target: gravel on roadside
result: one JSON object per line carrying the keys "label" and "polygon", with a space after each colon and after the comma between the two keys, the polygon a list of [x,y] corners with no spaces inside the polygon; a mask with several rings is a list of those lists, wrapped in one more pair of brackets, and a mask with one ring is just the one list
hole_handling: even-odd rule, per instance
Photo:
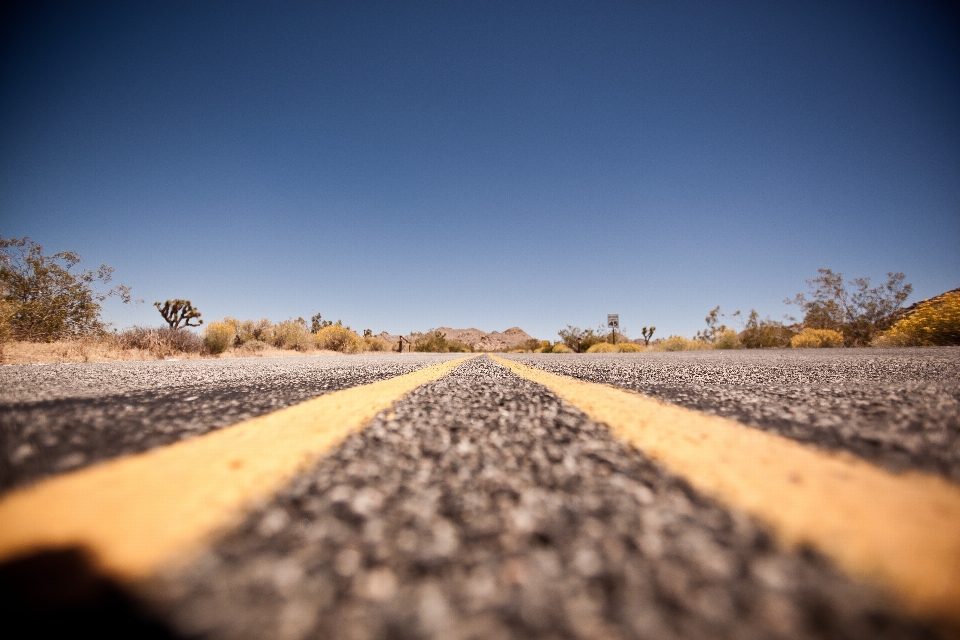
{"label": "gravel on roadside", "polygon": [[900,615],[881,595],[838,574],[815,551],[782,551],[759,524],[702,496],[638,452],[611,438],[608,430],[541,388],[483,357],[470,360],[444,378],[417,389],[305,473],[274,500],[255,509],[240,528],[222,538],[189,567],[170,572],[142,585],[141,594],[155,612],[185,636],[211,638],[477,639],[554,638],[934,638],[928,627]]}

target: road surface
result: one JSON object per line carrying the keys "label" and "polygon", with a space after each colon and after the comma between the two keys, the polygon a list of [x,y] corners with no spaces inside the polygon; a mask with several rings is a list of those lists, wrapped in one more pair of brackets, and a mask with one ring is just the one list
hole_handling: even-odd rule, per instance
{"label": "road surface", "polygon": [[[907,610],[890,591],[845,573],[815,546],[787,547],[762,519],[710,497],[555,394],[483,355],[410,392],[286,482],[277,495],[250,503],[236,525],[207,542],[202,552],[135,581],[114,583],[92,573],[67,595],[51,593],[43,578],[85,575],[85,558],[61,552],[8,561],[1,581],[20,615],[38,628],[52,623],[51,606],[79,624],[111,622],[123,633],[154,633],[156,637],[266,638],[929,638],[943,624]],[[785,351],[579,356],[510,354],[508,358],[547,371],[642,392],[675,404],[735,419],[746,425],[831,451],[841,450],[890,472],[919,471],[952,484],[958,481],[960,429],[960,349]],[[402,355],[343,358],[4,367],[0,371],[4,498],[103,461],[193,438],[331,391],[368,384],[450,360],[454,356]]]}

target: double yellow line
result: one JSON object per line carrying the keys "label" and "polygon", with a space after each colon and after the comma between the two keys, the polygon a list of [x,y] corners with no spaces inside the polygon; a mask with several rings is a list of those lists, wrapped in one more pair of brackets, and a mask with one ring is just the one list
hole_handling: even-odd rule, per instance
{"label": "double yellow line", "polygon": [[46,548],[79,546],[89,552],[99,568],[122,580],[138,580],[169,564],[188,561],[211,537],[238,524],[249,505],[273,496],[303,469],[394,402],[417,387],[446,375],[465,359],[460,358],[386,380],[336,392],[196,438],[137,455],[124,457],[44,481],[6,496],[0,503],[0,560],[18,557]]}
{"label": "double yellow line", "polygon": [[[826,452],[728,420],[657,402],[635,393],[552,374],[500,358],[494,358],[510,370],[551,390],[702,491],[727,505],[744,510],[768,524],[786,545],[812,544],[852,575],[875,582],[898,596],[912,612],[960,626],[960,487],[932,475],[913,473],[895,475],[847,454]],[[126,457],[51,479],[12,493],[0,500],[0,561],[50,547],[79,546],[88,550],[102,569],[123,580],[140,579],[171,563],[186,562],[218,533],[238,524],[249,505],[273,496],[301,470],[414,388],[448,374],[465,359],[458,359],[388,380],[334,393],[188,441],[145,453]]]}

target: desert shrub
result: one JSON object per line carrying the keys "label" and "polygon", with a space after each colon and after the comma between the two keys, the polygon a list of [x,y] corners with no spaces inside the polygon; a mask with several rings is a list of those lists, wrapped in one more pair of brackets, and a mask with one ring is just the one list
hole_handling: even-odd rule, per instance
{"label": "desert shrub", "polygon": [[589,348],[598,343],[607,341],[609,336],[596,332],[591,329],[581,329],[567,324],[567,328],[558,332],[564,344],[578,352],[587,352]]}
{"label": "desert shrub", "polygon": [[652,345],[655,350],[662,351],[681,351],[708,350],[714,348],[711,343],[700,340],[690,339],[680,336],[671,336],[664,340],[656,342]]}
{"label": "desert shrub", "polygon": [[325,326],[313,336],[314,342],[317,348],[345,353],[359,353],[363,351],[365,345],[363,339],[357,334],[351,330],[338,324]]}
{"label": "desert shrub", "polygon": [[133,327],[118,334],[115,338],[117,346],[124,349],[137,349],[147,351],[158,357],[165,357],[181,353],[200,353],[204,346],[204,340],[192,332],[182,329]]}
{"label": "desert shrub", "polygon": [[262,352],[268,348],[269,344],[260,340],[248,340],[242,344],[239,350],[245,353],[257,354]]}
{"label": "desert shrub", "polygon": [[472,352],[472,348],[468,345],[457,341],[447,339],[445,335],[439,331],[431,330],[425,333],[417,333],[411,334],[413,350],[420,352]]}
{"label": "desert shrub", "polygon": [[203,335],[203,342],[207,350],[214,355],[222,353],[228,349],[234,342],[236,335],[235,329],[231,325],[224,322],[211,322],[205,329]]}
{"label": "desert shrub", "polygon": [[790,346],[790,340],[796,333],[781,323],[770,319],[760,319],[758,314],[755,310],[751,310],[745,328],[739,335],[739,341],[746,348],[786,348]]}
{"label": "desert shrub", "polygon": [[107,291],[98,291],[93,287],[98,283],[106,284],[111,281],[113,269],[103,263],[97,270],[73,271],[74,267],[80,262],[80,256],[73,252],[66,251],[44,256],[42,247],[28,238],[12,239],[0,237],[0,296],[15,307],[9,321],[11,339],[47,342],[103,334],[107,326],[100,320],[101,304],[108,297],[117,296],[125,303],[130,302],[130,287],[119,285]]}
{"label": "desert shrub", "polygon": [[12,320],[16,311],[16,305],[10,301],[0,298],[0,356],[2,358],[3,348],[7,341],[9,341],[12,335]]}
{"label": "desert shrub", "polygon": [[554,353],[574,353],[574,349],[573,349],[564,343],[558,343],[551,348],[549,352]]}
{"label": "desert shrub", "polygon": [[960,345],[960,291],[951,291],[933,300],[921,303],[913,313],[896,323],[889,331],[882,335],[874,342],[875,346],[937,346]]}
{"label": "desert shrub", "polygon": [[838,331],[827,329],[819,329],[805,328],[802,332],[794,336],[790,342],[792,348],[827,348],[842,347],[844,344],[844,335]]}
{"label": "desert shrub", "polygon": [[591,345],[586,351],[588,353],[613,353],[618,351],[617,347],[612,344],[605,342],[602,342]]}
{"label": "desert shrub", "polygon": [[743,347],[739,340],[737,332],[731,329],[727,329],[716,334],[713,341],[713,345],[715,349],[739,349]]}
{"label": "desert shrub", "polygon": [[268,344],[272,342],[273,338],[273,326],[269,319],[264,318],[259,320],[239,320],[228,317],[223,319],[223,322],[233,327],[236,335],[235,344],[239,346],[251,341],[258,341]]}
{"label": "desert shrub", "polygon": [[273,327],[271,338],[271,342],[275,347],[283,349],[293,349],[299,351],[305,351],[309,349],[313,346],[314,341],[306,325],[305,321],[289,319],[281,322]]}
{"label": "desert shrub", "polygon": [[789,304],[797,304],[805,313],[803,321],[804,328],[833,330],[842,333],[845,346],[867,346],[879,332],[889,328],[896,313],[912,291],[912,285],[904,283],[905,277],[903,273],[888,272],[888,280],[884,285],[870,288],[870,278],[857,278],[844,283],[842,274],[828,269],[818,269],[819,277],[807,280],[810,295],[797,294],[793,300],[784,300]]}
{"label": "desert shrub", "polygon": [[639,345],[631,342],[621,343],[617,345],[617,350],[622,353],[628,353],[641,352],[645,349]]}
{"label": "desert shrub", "polygon": [[534,352],[539,350],[543,348],[544,344],[539,340],[532,338],[522,342],[514,347],[514,349],[519,349],[520,352]]}
{"label": "desert shrub", "polygon": [[391,350],[392,345],[382,338],[370,336],[364,338],[365,350],[373,352],[382,352]]}

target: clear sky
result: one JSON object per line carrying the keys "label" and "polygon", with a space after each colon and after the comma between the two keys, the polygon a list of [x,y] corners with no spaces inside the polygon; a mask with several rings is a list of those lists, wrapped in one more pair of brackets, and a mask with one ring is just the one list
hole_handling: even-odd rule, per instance
{"label": "clear sky", "polygon": [[904,271],[920,299],[960,286],[960,24],[947,3],[903,2],[492,2],[164,2],[28,3],[3,15],[0,42],[0,236],[29,236],[51,251],[74,249],[91,268],[104,261],[147,303],[137,308],[108,305],[109,316],[119,327],[162,323],[151,301],[190,298],[208,321],[225,317],[285,319],[317,313],[352,326],[396,333],[446,326],[501,330],[514,325],[550,340],[567,324],[595,327],[615,312],[632,337],[652,323],[661,335],[693,335],[712,306],[780,316],[793,309],[782,304],[823,267],[880,281],[887,271]]}

